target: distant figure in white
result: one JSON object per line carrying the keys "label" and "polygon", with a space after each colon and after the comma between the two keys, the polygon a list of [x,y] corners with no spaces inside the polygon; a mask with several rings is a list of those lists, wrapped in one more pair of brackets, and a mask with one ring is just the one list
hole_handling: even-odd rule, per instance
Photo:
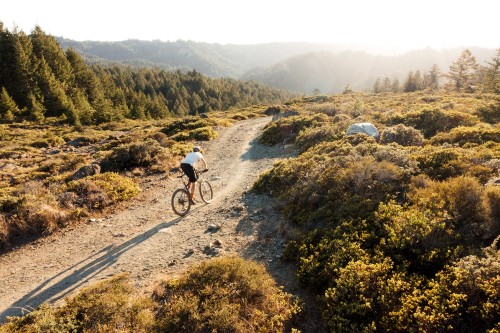
{"label": "distant figure in white", "polygon": [[203,163],[205,172],[207,169],[207,164],[205,159],[201,152],[200,146],[195,146],[192,152],[189,152],[185,157],[180,166],[184,173],[188,176],[189,180],[190,194],[190,198],[191,204],[196,204],[194,196],[195,191],[195,187],[197,179],[197,175],[195,172],[195,165],[199,160]]}

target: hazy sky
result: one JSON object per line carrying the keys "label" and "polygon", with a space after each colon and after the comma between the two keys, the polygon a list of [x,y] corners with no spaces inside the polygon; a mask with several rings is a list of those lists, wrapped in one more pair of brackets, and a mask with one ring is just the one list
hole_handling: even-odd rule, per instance
{"label": "hazy sky", "polygon": [[78,40],[116,41],[130,39],[174,41],[179,39],[222,44],[243,44],[302,41],[310,42],[367,44],[372,46],[409,49],[430,47],[437,48],[475,46],[493,48],[500,48],[499,0],[341,0],[192,0],[88,0],[84,1],[56,0],[4,0],[0,7],[0,19],[11,32],[15,26],[28,34],[37,24],[48,34]]}

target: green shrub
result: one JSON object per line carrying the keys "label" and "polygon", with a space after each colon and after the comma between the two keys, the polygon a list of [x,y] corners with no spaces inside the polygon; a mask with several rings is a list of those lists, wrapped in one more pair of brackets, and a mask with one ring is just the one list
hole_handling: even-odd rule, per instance
{"label": "green shrub", "polygon": [[478,115],[481,120],[492,124],[496,124],[500,122],[500,102],[496,101],[480,107],[477,110]]}
{"label": "green shrub", "polygon": [[386,161],[394,164],[401,168],[402,172],[406,175],[413,175],[419,173],[418,162],[412,157],[412,149],[405,148],[397,144],[393,143],[392,144],[382,145],[376,146],[376,150],[371,153],[378,162]]}
{"label": "green shrub", "polygon": [[278,288],[263,266],[240,258],[233,257],[216,259],[204,262],[194,267],[183,277],[163,283],[154,296],[155,300],[161,304],[157,314],[158,331],[165,332],[284,332],[285,327],[297,310],[289,295]]}
{"label": "green shrub", "polygon": [[7,245],[10,237],[10,229],[4,214],[0,212],[0,251],[4,249]]}
{"label": "green shrub", "polygon": [[69,219],[69,215],[59,207],[57,200],[53,193],[42,183],[37,181],[29,181],[12,195],[10,203],[4,202],[2,205],[6,212],[10,213],[9,224],[12,229],[25,236],[36,236],[44,234],[49,234],[65,224]]}
{"label": "green shrub", "polygon": [[333,126],[322,126],[318,127],[307,128],[300,132],[296,138],[296,143],[299,148],[304,151],[317,144],[321,142],[332,141],[340,138],[344,134],[340,132]]}
{"label": "green shrub", "polygon": [[280,143],[294,142],[297,135],[300,131],[308,127],[315,127],[323,125],[326,123],[331,121],[329,117],[323,114],[319,114],[311,116],[294,116],[281,118],[266,125],[263,133],[259,140],[260,143],[267,145],[272,145]]}
{"label": "green shrub", "polygon": [[490,215],[491,216],[492,230],[493,234],[500,234],[500,186],[487,186],[485,190],[486,198],[486,204],[489,209]]}
{"label": "green shrub", "polygon": [[324,295],[324,308],[323,317],[326,325],[331,332],[376,332],[399,331],[398,327],[394,325],[393,313],[401,306],[401,297],[407,294],[411,287],[403,274],[393,272],[391,261],[387,259],[381,262],[352,261],[339,270],[339,277],[336,282],[336,286],[328,289]]}
{"label": "green shrub", "polygon": [[192,130],[190,133],[190,139],[192,139],[198,141],[208,141],[212,140],[216,138],[218,134],[217,133],[212,127],[202,127]]}
{"label": "green shrub", "polygon": [[293,251],[294,255],[290,258],[297,263],[297,276],[302,284],[315,291],[319,295],[323,294],[326,289],[334,286],[339,275],[340,269],[344,267],[351,261],[363,260],[369,258],[369,253],[363,249],[362,245],[366,240],[367,224],[358,220],[350,222],[345,222],[331,231],[321,231],[317,230],[309,233],[296,241],[290,243],[287,247],[287,251]]}
{"label": "green shrub", "polygon": [[39,148],[44,148],[60,146],[64,144],[65,144],[65,140],[61,137],[57,136],[50,132],[47,132],[44,136],[44,138],[42,139],[37,140],[32,143],[31,144],[32,147]]}
{"label": "green shrub", "polygon": [[247,115],[238,113],[233,115],[232,114],[231,119],[236,120],[247,120],[249,117]]}
{"label": "green shrub", "polygon": [[479,121],[476,117],[466,113],[449,110],[446,111],[438,109],[425,109],[418,111],[413,111],[403,114],[393,115],[388,120],[388,124],[402,124],[413,127],[421,131],[425,138],[429,138],[440,132],[446,132],[458,126],[470,126],[475,125]]}
{"label": "green shrub", "polygon": [[197,117],[185,117],[187,118],[180,119],[172,122],[160,131],[168,136],[172,136],[178,133],[183,131],[187,131],[203,127],[206,127],[210,125],[208,121],[204,119]]}
{"label": "green shrub", "polygon": [[98,209],[102,209],[117,202],[127,200],[137,195],[140,190],[133,180],[129,178],[121,176],[115,173],[109,172],[99,174],[87,177],[82,179],[69,182],[66,189],[71,192],[75,192],[78,196],[76,199],[75,205],[93,210]]}
{"label": "green shrub", "polygon": [[497,246],[498,238],[493,245],[483,250],[480,256],[473,255],[464,258],[440,272],[426,287],[416,288],[411,294],[407,294],[403,299],[403,305],[400,310],[394,313],[399,317],[397,326],[401,331],[442,332],[495,332],[500,321],[500,267],[498,263],[500,259],[500,252]]}
{"label": "green shrub", "polygon": [[172,136],[171,139],[177,141],[187,141],[191,140],[204,141],[209,141],[215,139],[218,135],[216,131],[211,127],[201,127],[189,131],[185,131],[179,132]]}
{"label": "green shrub", "polygon": [[323,102],[325,103],[320,103],[310,104],[306,106],[305,105],[304,112],[308,112],[316,114],[322,113],[332,117],[336,115],[340,112],[339,107],[337,103],[327,102]]}
{"label": "green shrub", "polygon": [[424,137],[422,133],[412,127],[403,125],[402,123],[397,125],[383,130],[380,136],[380,143],[385,144],[394,142],[400,145],[405,146],[422,146],[424,142]]}
{"label": "green shrub", "polygon": [[482,183],[486,183],[497,172],[494,168],[483,163],[480,158],[476,154],[474,150],[466,149],[443,147],[436,148],[429,147],[420,151],[414,155],[419,164],[419,167],[423,173],[436,180],[442,180],[463,175],[470,175],[479,179]]}
{"label": "green shrub", "polygon": [[500,143],[500,129],[489,128],[471,127],[456,127],[448,133],[440,133],[433,137],[430,141],[433,144],[445,144],[443,143],[456,144],[462,146],[474,144],[481,144],[485,143],[489,141]]}
{"label": "green shrub", "polygon": [[136,142],[120,146],[111,152],[112,153],[100,162],[102,172],[113,171],[120,171],[131,170],[138,167],[162,169],[167,163],[169,159],[168,151],[161,147],[158,142],[148,138],[146,141],[140,142]]}
{"label": "green shrub", "polygon": [[264,110],[264,114],[268,116],[279,114],[284,108],[284,106],[276,105],[272,106],[270,106]]}
{"label": "green shrub", "polygon": [[304,151],[322,142],[328,141],[332,141],[340,139],[345,136],[346,130],[351,120],[350,118],[344,115],[337,115],[332,119],[324,124],[315,125],[312,127],[307,127],[300,131],[295,140],[295,142],[300,149]]}
{"label": "green shrub", "polygon": [[66,225],[71,219],[71,215],[64,209],[60,207],[56,197],[49,188],[39,181],[31,181],[18,188],[12,189],[8,191],[0,196],[0,250],[8,249],[14,241],[23,242],[27,240],[34,239],[42,235],[47,235]]}
{"label": "green shrub", "polygon": [[[403,170],[392,163],[385,161],[378,162],[371,156],[358,157],[346,156],[329,157],[327,145],[323,150],[316,151],[317,147],[311,149],[297,158],[277,163],[271,170],[261,175],[254,187],[255,190],[272,189],[272,193],[284,202],[284,212],[297,223],[308,224],[320,223],[326,221],[338,221],[343,218],[357,218],[366,217],[373,213],[380,202],[387,200],[390,194],[401,193],[409,180]],[[359,145],[360,151],[368,146]]]}
{"label": "green shrub", "polygon": [[380,238],[378,248],[396,264],[406,271],[417,272],[430,277],[452,260],[456,254],[450,245],[454,245],[454,237],[448,232],[448,215],[443,208],[444,203],[437,201],[434,207],[421,207],[424,205],[403,206],[392,201],[380,205],[375,215],[375,221],[384,231]]}
{"label": "green shrub", "polygon": [[179,142],[186,141],[190,140],[191,136],[191,133],[188,131],[181,131],[183,132],[179,132],[172,136],[171,135],[171,139],[176,141]]}
{"label": "green shrub", "polygon": [[98,333],[115,332],[140,332],[144,333],[153,331],[154,324],[153,303],[147,298],[135,296],[134,291],[130,284],[126,275],[122,274],[98,283],[84,289],[73,298],[67,299],[66,304],[58,308],[53,308],[46,304],[22,317],[11,317],[8,323],[0,327],[0,331],[7,333],[22,332],[30,333],[40,332],[67,333],[74,332],[94,332]]}
{"label": "green shrub", "polygon": [[475,178],[471,177],[461,176],[462,177],[451,178],[442,182],[429,182],[425,187],[413,189],[409,196],[411,201],[416,204],[420,204],[424,202],[429,202],[433,198],[443,203],[442,208],[449,214],[451,224],[447,224],[450,232],[448,239],[454,243],[458,243],[472,245],[480,245],[486,240],[491,239],[494,235],[495,226],[492,223],[493,216],[489,215],[493,212],[488,207],[487,199],[484,187]]}

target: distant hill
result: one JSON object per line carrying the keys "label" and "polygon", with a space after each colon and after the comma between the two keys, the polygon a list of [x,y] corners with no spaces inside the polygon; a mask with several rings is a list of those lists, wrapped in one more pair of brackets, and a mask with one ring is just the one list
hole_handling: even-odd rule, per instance
{"label": "distant hill", "polygon": [[211,77],[224,77],[239,78],[245,73],[253,68],[269,66],[291,57],[310,52],[321,51],[339,52],[345,46],[334,44],[299,43],[277,43],[246,45],[222,45],[179,40],[174,42],[131,40],[116,42],[85,41],[81,42],[63,38],[57,38],[61,46],[66,50],[69,46],[85,57],[87,61],[104,63],[109,62],[116,62],[136,66],[157,66],[164,69],[196,70]]}
{"label": "distant hill", "polygon": [[[108,42],[88,41],[80,42],[62,38],[57,39],[64,49],[71,47],[82,55],[89,62],[105,63],[114,62],[135,66],[155,66],[163,69],[178,70],[190,70],[195,69],[201,73],[216,78],[225,77],[262,82],[274,86],[308,94],[317,89],[324,93],[339,93],[349,84],[353,90],[369,90],[377,78],[388,77],[392,80],[397,78],[403,83],[409,71],[428,71],[436,63],[442,72],[448,71],[450,64],[455,61],[466,47],[446,50],[422,49],[395,56],[377,55],[362,51],[350,51],[349,45],[308,43],[276,43],[245,45],[223,45],[180,40],[173,42],[131,40],[116,42]],[[479,64],[483,65],[495,55],[495,49],[485,49],[469,47]]]}
{"label": "distant hill", "polygon": [[[274,65],[263,68],[253,69],[241,77],[245,80],[254,80],[278,87],[307,93],[311,93],[315,88],[324,93],[340,93],[348,84],[351,89],[358,91],[370,89],[377,78],[389,77],[393,81],[396,77],[401,83],[405,80],[409,72],[419,70],[422,74],[429,71],[435,63],[443,73],[448,71],[451,63],[457,60],[464,49],[435,50],[431,49],[424,49],[397,56],[375,56],[361,51],[344,51],[339,53],[321,52],[314,52],[290,58]],[[472,53],[479,64],[486,65],[485,61],[490,61],[495,54],[495,49],[485,49],[471,48]]]}

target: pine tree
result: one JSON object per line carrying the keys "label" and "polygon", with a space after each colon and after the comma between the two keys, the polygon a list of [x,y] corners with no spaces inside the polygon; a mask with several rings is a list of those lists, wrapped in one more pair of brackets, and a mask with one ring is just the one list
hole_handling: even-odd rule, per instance
{"label": "pine tree", "polygon": [[0,61],[0,85],[6,88],[11,96],[19,107],[23,108],[29,105],[29,101],[28,97],[32,84],[32,47],[30,39],[24,33],[15,31],[11,33],[7,30],[3,30],[0,36],[0,52],[1,56]]}
{"label": "pine tree", "polygon": [[380,78],[377,78],[373,86],[372,92],[378,94],[376,93],[380,93],[382,89],[381,86],[381,82]]}
{"label": "pine tree", "polygon": [[80,122],[84,125],[92,125],[94,119],[95,111],[90,104],[87,99],[84,93],[80,89],[76,89],[72,95],[72,100],[74,104],[76,110],[78,110],[78,115]]}
{"label": "pine tree", "polygon": [[423,79],[421,74],[419,70],[417,70],[414,74],[413,78],[415,89],[415,91],[418,91],[423,89]]}
{"label": "pine tree", "polygon": [[45,108],[44,108],[43,104],[39,102],[33,93],[29,94],[30,105],[28,111],[28,118],[33,121],[38,122],[44,119]]}
{"label": "pine tree", "polygon": [[478,65],[474,56],[472,56],[470,49],[465,49],[462,53],[458,59],[450,65],[450,69],[446,76],[449,81],[448,87],[452,90],[457,91],[473,92],[475,88]]}
{"label": "pine tree", "polygon": [[36,26],[30,35],[32,42],[34,55],[39,59],[43,57],[57,80],[65,84],[70,80],[72,68],[63,50],[53,36],[45,34],[39,26]]}
{"label": "pine tree", "polygon": [[424,89],[430,89],[431,91],[435,91],[439,89],[439,79],[441,75],[439,68],[435,63],[431,68],[430,72],[425,76],[425,80]]}
{"label": "pine tree", "polygon": [[15,102],[10,96],[5,88],[6,87],[2,87],[2,90],[0,94],[0,121],[5,122],[12,122],[15,120],[16,116],[20,114],[20,110]]}
{"label": "pine tree", "polygon": [[413,92],[417,90],[417,88],[413,71],[410,71],[408,74],[406,81],[404,83],[403,88],[404,92]]}
{"label": "pine tree", "polygon": [[83,59],[77,52],[70,48],[66,52],[66,56],[72,69],[71,72],[71,85],[78,88],[82,89],[86,97],[91,104],[103,94],[100,92],[99,81],[94,73],[85,63]]}
{"label": "pine tree", "polygon": [[392,85],[391,89],[393,93],[399,93],[401,89],[401,87],[400,82],[398,78],[395,78],[392,83]]}
{"label": "pine tree", "polygon": [[484,80],[483,85],[483,91],[493,93],[500,94],[500,47],[497,51],[496,55],[492,58],[491,62],[486,62],[489,66],[485,68]]}

